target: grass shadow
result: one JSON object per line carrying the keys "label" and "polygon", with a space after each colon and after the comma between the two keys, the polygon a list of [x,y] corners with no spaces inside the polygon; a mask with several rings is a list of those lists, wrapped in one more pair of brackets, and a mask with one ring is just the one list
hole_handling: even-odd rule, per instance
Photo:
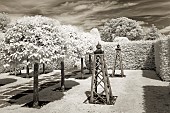
{"label": "grass shadow", "polygon": [[[83,103],[97,104],[102,104],[100,105],[106,104],[102,101],[105,100],[106,103],[107,98],[106,100],[106,95],[100,95],[100,97],[104,98],[102,99],[97,96],[94,96],[95,100],[94,103],[90,103],[91,93],[91,91],[86,91],[85,93],[87,97],[87,98]],[[116,101],[116,99],[119,97],[117,96],[114,96],[110,97],[110,102],[112,103],[108,104],[106,105],[114,105]]]}
{"label": "grass shadow", "polygon": [[120,74],[114,74],[114,76],[111,75],[113,74],[109,74],[110,77],[126,77],[126,75],[123,75],[123,76]]}
{"label": "grass shadow", "polygon": [[[64,92],[63,92],[59,90],[56,90],[60,88],[60,81],[56,81],[54,82],[47,82],[43,84],[40,85],[39,90],[39,107],[41,108],[42,106],[54,101],[59,100],[64,96]],[[8,94],[11,95],[15,95],[10,98],[9,97],[9,101],[7,101],[11,106],[11,104],[22,105],[22,107],[31,107],[32,109],[33,105],[33,91],[32,89],[28,89],[24,91],[23,90],[17,93],[16,92],[12,94],[12,92]],[[65,85],[67,89],[67,91],[73,87],[77,85],[79,85],[79,83],[71,80],[67,80],[69,81],[65,81]]]}
{"label": "grass shadow", "polygon": [[[29,73],[29,75],[26,74],[28,73],[20,73],[18,71],[16,76],[23,78],[32,78],[34,75],[33,76],[34,72],[33,71]],[[45,74],[52,72],[54,70],[52,70],[48,69],[50,70],[45,70],[45,72],[43,74],[43,70],[39,70],[39,75],[44,74]],[[11,72],[10,75],[15,75],[15,73],[13,72]]]}
{"label": "grass shadow", "polygon": [[4,86],[4,85],[12,83],[17,81],[17,79],[7,78],[3,78],[5,79],[0,79],[0,86]]}
{"label": "grass shadow", "polygon": [[[66,80],[65,83],[65,90],[63,91],[67,91],[71,89],[75,86],[79,85],[79,83],[72,80]],[[54,91],[62,91],[61,88],[61,82],[59,82],[56,87],[56,88],[52,90]]]}
{"label": "grass shadow", "polygon": [[51,69],[46,69],[44,73],[43,72],[43,70],[39,70],[39,74],[45,74],[52,72],[54,71]]}
{"label": "grass shadow", "polygon": [[70,78],[81,79],[85,79],[89,78],[92,74],[91,73],[90,75],[88,70],[84,70],[84,74],[82,76],[81,73],[79,70],[75,70],[77,71],[74,71],[71,73],[65,75],[66,80],[67,79]]}
{"label": "grass shadow", "polygon": [[169,90],[170,92],[170,87],[166,86],[145,86],[143,87],[144,91],[144,108],[146,113],[169,113],[170,111],[170,97]]}
{"label": "grass shadow", "polygon": [[142,76],[148,78],[156,80],[161,80],[157,75],[155,71],[147,70],[142,70]]}
{"label": "grass shadow", "polygon": [[29,75],[26,74],[28,73],[25,73],[17,74],[18,77],[25,78],[32,78],[33,76],[33,71],[29,73]]}

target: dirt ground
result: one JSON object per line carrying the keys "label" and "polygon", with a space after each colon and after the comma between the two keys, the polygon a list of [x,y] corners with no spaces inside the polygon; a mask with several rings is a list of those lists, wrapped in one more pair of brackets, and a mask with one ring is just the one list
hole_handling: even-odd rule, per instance
{"label": "dirt ground", "polygon": [[[169,83],[161,81],[156,75],[154,71],[144,70],[125,70],[126,77],[120,78],[122,77],[114,77],[110,78],[113,96],[118,96],[114,105],[104,105],[94,104],[82,103],[87,99],[86,92],[90,91],[91,85],[91,77],[84,79],[76,79],[70,76],[70,77],[66,79],[66,87],[72,86],[72,88],[63,93],[62,97],[50,102],[39,109],[34,108],[22,107],[24,103],[18,104],[12,104],[8,106],[0,108],[0,113],[37,113],[169,113],[170,111],[170,93],[169,95],[170,90]],[[14,78],[18,80],[13,83],[8,84],[4,86],[0,87],[0,92],[8,89],[8,87],[20,84],[25,84],[28,82],[32,81],[32,79],[21,78],[17,78],[13,76],[4,75],[0,77],[0,79],[5,77],[10,78]],[[51,86],[42,90],[40,96],[40,100],[47,99],[49,98],[42,98],[46,96],[45,95],[49,94],[48,97],[54,98],[59,93],[54,93],[53,89],[58,86]],[[50,74],[45,74],[38,78],[44,79],[42,78],[47,78],[47,76],[51,77],[54,72]],[[32,99],[32,96],[26,99]],[[55,80],[55,78],[52,79]]]}

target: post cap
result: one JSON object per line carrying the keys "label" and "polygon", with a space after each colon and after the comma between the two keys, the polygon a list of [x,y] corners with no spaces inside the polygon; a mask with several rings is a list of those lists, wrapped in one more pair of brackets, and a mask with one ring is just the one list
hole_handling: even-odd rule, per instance
{"label": "post cap", "polygon": [[101,48],[102,48],[102,47],[100,43],[99,42],[96,46],[96,49],[98,50],[94,51],[94,54],[104,54],[104,50],[103,52]]}
{"label": "post cap", "polygon": [[116,50],[121,50],[120,45],[118,43]]}

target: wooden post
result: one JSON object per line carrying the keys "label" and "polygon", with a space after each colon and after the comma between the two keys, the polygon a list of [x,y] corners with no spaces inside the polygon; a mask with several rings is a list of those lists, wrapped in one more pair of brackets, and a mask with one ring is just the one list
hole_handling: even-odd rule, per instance
{"label": "wooden post", "polygon": [[61,90],[64,91],[65,89],[65,80],[64,67],[64,61],[61,61]]}
{"label": "wooden post", "polygon": [[20,68],[20,70],[19,75],[23,74],[22,73]]}
{"label": "wooden post", "polygon": [[96,62],[95,67],[96,65],[95,73],[95,79],[94,83],[95,85],[95,89],[94,87],[96,94],[97,92],[97,86],[98,76],[96,76],[96,75],[98,72],[97,71],[99,68],[98,61],[99,63],[99,56],[97,55],[95,55]]}
{"label": "wooden post", "polygon": [[96,57],[94,57],[93,68],[92,76],[91,85],[91,90],[90,103],[93,103],[94,101],[94,89],[95,75],[95,67],[96,63],[95,60],[96,62]]}
{"label": "wooden post", "polygon": [[[104,91],[106,95],[106,103],[109,104],[110,104],[110,98],[109,100],[110,96],[109,98],[110,94],[109,96],[108,86],[108,82],[106,76],[106,72],[107,70],[104,63],[104,56],[105,55],[101,56],[101,67],[103,75],[103,80],[105,81],[104,84]],[[109,85],[109,87],[110,87],[110,86]]]}
{"label": "wooden post", "polygon": [[45,63],[43,63],[43,74],[45,74]]}
{"label": "wooden post", "polygon": [[39,103],[39,99],[38,90],[38,73],[39,65],[40,64],[36,63],[34,65],[34,83],[33,96],[33,107],[38,107]]}
{"label": "wooden post", "polygon": [[89,54],[89,74],[92,74],[92,64],[91,66],[92,63],[91,54]]}
{"label": "wooden post", "polygon": [[120,52],[120,65],[121,75],[123,78],[124,74],[122,61],[122,57]]}
{"label": "wooden post", "polygon": [[83,58],[81,58],[81,78],[83,78],[84,71],[83,68]]}
{"label": "wooden post", "polygon": [[[27,64],[26,68],[27,78],[29,78],[29,65]],[[27,57],[27,62],[28,64],[29,60]]]}

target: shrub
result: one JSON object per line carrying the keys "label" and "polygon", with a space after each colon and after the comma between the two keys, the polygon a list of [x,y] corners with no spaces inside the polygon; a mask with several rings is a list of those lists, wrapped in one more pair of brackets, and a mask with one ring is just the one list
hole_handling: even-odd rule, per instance
{"label": "shrub", "polygon": [[162,79],[163,80],[167,81],[170,80],[170,38],[160,38],[162,39],[158,39],[154,45],[155,51],[155,59],[156,71],[157,73]]}
{"label": "shrub", "polygon": [[[153,47],[154,41],[132,41],[134,42],[129,42],[119,43],[120,44],[121,50],[123,61],[124,69],[148,69],[152,70],[155,69],[154,56],[154,49]],[[106,62],[109,68],[112,68],[115,60],[116,53],[115,48],[116,48],[118,43],[111,42],[105,42],[107,43],[103,43],[102,46],[105,54]]]}
{"label": "shrub", "polygon": [[129,39],[126,37],[114,37],[116,38],[112,41],[115,42],[129,42]]}

